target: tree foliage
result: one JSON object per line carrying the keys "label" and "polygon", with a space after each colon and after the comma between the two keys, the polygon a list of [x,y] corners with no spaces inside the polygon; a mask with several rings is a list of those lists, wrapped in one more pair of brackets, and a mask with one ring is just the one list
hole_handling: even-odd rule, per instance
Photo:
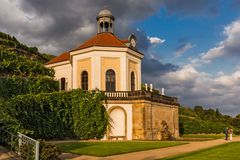
{"label": "tree foliage", "polygon": [[179,115],[180,113],[179,120],[180,133],[185,134],[206,133],[222,133],[226,127],[230,127],[230,126],[234,127],[235,131],[237,134],[240,130],[240,121],[238,117],[234,118],[228,115],[224,115],[220,113],[218,109],[215,110],[211,109],[206,109],[205,110],[203,106],[195,106],[193,109],[184,107],[180,107],[179,110]]}
{"label": "tree foliage", "polygon": [[2,51],[1,49],[0,54],[0,75],[4,76],[9,75],[14,75],[27,77],[25,76],[37,76],[41,75],[44,76],[48,76],[52,77],[54,76],[54,72],[53,69],[49,69],[44,67],[42,63],[35,61],[33,61],[27,57],[19,55],[15,54],[17,53],[6,51]]}
{"label": "tree foliage", "polygon": [[41,77],[28,77],[30,78],[14,76],[12,77],[4,76],[6,77],[0,77],[0,97],[7,99],[18,95],[29,94],[47,93],[51,92],[56,91],[59,89],[59,83],[51,78],[45,77],[39,76]]}
{"label": "tree foliage", "polygon": [[181,124],[180,127],[180,133],[183,134],[188,134],[205,133],[222,133],[224,130],[228,125],[223,123],[218,122],[214,122],[210,120],[204,120],[197,118],[190,118],[182,116],[180,116],[180,120],[179,123]]}

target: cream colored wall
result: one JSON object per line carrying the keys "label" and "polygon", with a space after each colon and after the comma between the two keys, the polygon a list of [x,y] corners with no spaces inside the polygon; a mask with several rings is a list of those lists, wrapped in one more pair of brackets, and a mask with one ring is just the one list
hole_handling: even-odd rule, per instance
{"label": "cream colored wall", "polygon": [[[137,63],[138,71],[139,71],[137,76],[136,74],[136,76],[138,80],[137,85],[138,83],[136,91],[141,89],[141,58],[143,58],[143,56],[127,48],[105,47],[93,47],[89,48],[77,51],[71,52],[73,69],[73,89],[78,88],[77,76],[77,64],[78,60],[89,58],[91,58],[91,76],[89,76],[89,78],[91,77],[91,88],[88,89],[93,89],[97,88],[101,90],[105,90],[105,74],[106,68],[108,65],[109,69],[113,67],[115,71],[117,76],[117,80],[116,89],[118,91],[129,91],[130,89],[128,65],[128,59]],[[109,59],[104,62],[107,65],[103,66],[102,65],[102,59],[105,59],[103,58]]]}
{"label": "cream colored wall", "polygon": [[83,71],[87,71],[88,75],[88,88],[91,89],[92,87],[92,80],[91,82],[92,78],[91,77],[92,73],[91,62],[91,58],[85,58],[87,59],[82,59],[77,61],[77,71],[76,69],[77,74],[76,78],[77,84],[77,88],[81,88],[81,75]]}
{"label": "cream colored wall", "polygon": [[126,116],[127,116],[124,110],[124,109],[121,108],[121,107],[117,107],[115,108],[110,112],[109,113],[110,119],[111,117],[111,121],[110,124],[111,122],[110,136],[114,137],[125,136],[126,136]]}
{"label": "cream colored wall", "polygon": [[66,88],[67,90],[71,90],[72,88],[72,75],[71,64],[67,64],[63,65],[52,67],[55,71],[55,78],[56,80],[60,80],[61,78],[65,78],[66,80],[66,84],[67,82]]}
{"label": "cream colored wall", "polygon": [[[136,85],[135,90],[141,90],[141,82],[142,84],[141,79],[141,59],[129,54],[127,54],[128,64],[128,71],[127,75],[128,73],[127,77],[128,81],[127,86],[129,87],[126,89],[131,90],[131,70],[137,70],[134,72],[138,72],[136,73],[135,74],[135,83]],[[129,67],[130,64],[128,63],[131,63],[131,66]]]}
{"label": "cream colored wall", "polygon": [[139,70],[138,69],[138,63],[132,60],[128,60],[128,81],[127,86],[128,84],[128,89],[130,92],[131,88],[131,73],[134,72],[135,78],[135,90],[138,90],[138,77],[139,79],[138,74]]}
{"label": "cream colored wall", "polygon": [[120,58],[114,57],[116,58],[105,57],[101,57],[101,83],[102,81],[101,86],[101,88],[104,90],[106,90],[106,85],[105,81],[106,77],[106,71],[110,69],[113,69],[115,71],[116,77],[116,91],[120,91],[121,89],[121,83],[120,79],[121,81],[120,68]]}
{"label": "cream colored wall", "polygon": [[[124,111],[126,114],[126,140],[132,140],[132,126],[133,128],[132,124],[133,126],[132,122],[133,124],[132,118],[133,120],[132,115],[132,104],[130,103],[125,104],[119,103],[110,103],[106,105],[107,110],[108,112],[112,110],[114,110],[114,108],[119,108],[119,107],[124,110]],[[108,138],[106,137],[106,135],[104,139]]]}

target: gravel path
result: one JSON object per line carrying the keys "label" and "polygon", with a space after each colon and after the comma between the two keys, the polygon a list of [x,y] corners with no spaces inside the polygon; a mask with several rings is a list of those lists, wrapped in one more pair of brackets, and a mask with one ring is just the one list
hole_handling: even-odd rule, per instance
{"label": "gravel path", "polygon": [[17,155],[13,153],[14,152],[9,151],[3,147],[1,145],[0,147],[0,160],[16,160],[16,158],[13,158]]}

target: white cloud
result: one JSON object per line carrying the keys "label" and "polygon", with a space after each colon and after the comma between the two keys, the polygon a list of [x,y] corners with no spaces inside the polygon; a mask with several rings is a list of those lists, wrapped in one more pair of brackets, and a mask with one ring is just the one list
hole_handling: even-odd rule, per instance
{"label": "white cloud", "polygon": [[[237,20],[226,26],[223,33],[226,37],[224,40],[219,42],[212,48],[207,51],[196,58],[189,58],[190,63],[184,66],[180,69],[176,71],[172,71],[160,76],[159,78],[154,80],[158,82],[156,87],[160,88],[165,87],[167,95],[178,96],[182,105],[194,106],[195,105],[202,105],[208,107],[218,108],[226,114],[234,115],[240,113],[240,102],[237,97],[240,92],[240,67],[238,66],[234,67],[235,71],[231,74],[224,73],[223,71],[219,71],[216,75],[206,73],[197,69],[199,67],[203,64],[212,62],[212,60],[223,56],[227,57],[238,56],[240,55],[240,20]],[[180,53],[175,55],[181,55],[181,51]]]}
{"label": "white cloud", "polygon": [[43,32],[49,27],[53,24],[53,20],[51,17],[44,15],[39,16],[29,10],[29,12],[26,12],[21,9],[21,1],[15,0],[3,0],[1,1],[0,10],[0,21],[3,22],[0,26],[0,30],[9,34],[11,34],[17,37],[21,42],[26,43],[30,46],[34,46],[38,45],[39,48],[40,46],[40,50],[45,50],[41,47],[46,45],[46,48],[49,42],[46,44],[46,41],[40,38],[42,32]]}
{"label": "white cloud", "polygon": [[157,37],[150,37],[148,36],[147,38],[150,42],[152,44],[161,44],[165,42],[165,40]]}
{"label": "white cloud", "polygon": [[181,69],[167,73],[159,77],[160,78],[154,81],[158,81],[157,87],[160,88],[165,87],[167,95],[175,96],[179,97],[179,99],[182,105],[191,105],[189,106],[202,105],[208,107],[219,108],[222,112],[233,115],[239,113],[240,113],[240,100],[236,97],[240,92],[240,70],[236,70],[233,74],[227,75],[221,72],[215,76],[204,72],[198,71],[194,66],[190,65],[184,65]]}
{"label": "white cloud", "polygon": [[219,42],[214,48],[208,50],[201,58],[203,61],[207,62],[211,62],[213,59],[224,56],[239,56],[240,54],[240,20],[237,20],[233,22],[225,27],[223,33],[226,37],[223,41]]}
{"label": "white cloud", "polygon": [[178,57],[182,55],[190,49],[194,47],[195,46],[190,43],[186,43],[182,45],[177,48],[175,52],[175,55]]}

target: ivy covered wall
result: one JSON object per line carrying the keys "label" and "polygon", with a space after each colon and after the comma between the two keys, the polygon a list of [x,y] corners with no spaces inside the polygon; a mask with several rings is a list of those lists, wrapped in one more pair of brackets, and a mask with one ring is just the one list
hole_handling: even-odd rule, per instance
{"label": "ivy covered wall", "polygon": [[[29,135],[34,138],[49,139],[73,138],[84,139],[98,139],[102,138],[106,131],[108,123],[108,116],[105,108],[103,105],[104,100],[104,96],[101,92],[95,91],[84,91],[79,89],[68,92],[63,92],[43,93],[35,95],[33,94],[20,95],[13,98],[8,101],[0,102],[0,109],[10,117],[11,121],[11,125],[9,125],[9,121],[0,117],[0,126],[6,129],[14,131],[19,130],[25,131]],[[17,129],[10,127],[18,127]]]}

